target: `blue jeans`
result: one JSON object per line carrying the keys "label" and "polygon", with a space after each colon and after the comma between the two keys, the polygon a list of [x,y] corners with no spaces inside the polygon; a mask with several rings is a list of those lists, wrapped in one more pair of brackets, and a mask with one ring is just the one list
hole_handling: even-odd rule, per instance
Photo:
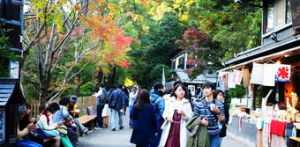
{"label": "blue jeans", "polygon": [[120,127],[119,123],[120,119],[119,116],[119,111],[115,110],[116,109],[111,109],[110,121],[111,129],[118,129]]}
{"label": "blue jeans", "polygon": [[220,136],[219,138],[219,134],[215,134],[217,135],[209,135],[210,143],[210,147],[220,147],[221,141]]}
{"label": "blue jeans", "polygon": [[16,142],[16,147],[44,147],[42,145],[37,143],[30,140],[21,140]]}
{"label": "blue jeans", "polygon": [[119,127],[124,127],[123,124],[123,116],[124,116],[122,112],[118,111],[119,121]]}

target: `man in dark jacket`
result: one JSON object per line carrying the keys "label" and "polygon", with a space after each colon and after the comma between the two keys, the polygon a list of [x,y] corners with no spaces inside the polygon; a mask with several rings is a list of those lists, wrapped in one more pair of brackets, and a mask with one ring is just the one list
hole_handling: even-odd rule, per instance
{"label": "man in dark jacket", "polygon": [[99,88],[99,90],[96,95],[96,99],[97,115],[97,119],[98,127],[102,128],[103,126],[102,117],[102,113],[105,103],[106,105],[107,99],[107,92],[103,85],[102,84]]}
{"label": "man in dark jacket", "polygon": [[122,86],[118,86],[115,90],[112,91],[109,102],[109,106],[111,109],[111,120],[110,118],[111,123],[112,131],[116,131],[116,129],[123,129],[123,125],[122,116],[125,111],[126,107],[126,95],[122,90]]}
{"label": "man in dark jacket", "polygon": [[162,132],[160,128],[164,121],[163,114],[165,106],[165,102],[162,96],[164,92],[164,88],[162,84],[158,83],[156,83],[153,88],[150,94],[150,101],[152,105],[154,108],[155,115],[157,127],[156,131],[157,130],[154,142],[151,146],[152,147],[157,147],[159,143],[161,135]]}

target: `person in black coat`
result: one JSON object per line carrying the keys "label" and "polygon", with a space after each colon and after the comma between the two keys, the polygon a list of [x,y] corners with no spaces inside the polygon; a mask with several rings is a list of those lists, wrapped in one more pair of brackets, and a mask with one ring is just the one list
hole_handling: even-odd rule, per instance
{"label": "person in black coat", "polygon": [[225,137],[227,133],[226,134],[227,130],[227,126],[229,119],[229,105],[225,99],[225,95],[223,91],[219,90],[217,90],[216,95],[217,99],[222,102],[223,102],[224,105],[224,109],[225,121],[222,125],[221,131],[220,133],[220,137]]}
{"label": "person in black coat", "polygon": [[149,93],[147,92],[149,91],[142,89],[138,95],[137,100],[130,114],[130,117],[133,121],[133,130],[132,135],[130,141],[131,143],[136,144],[136,147],[150,147],[150,144],[153,143],[156,130],[156,120],[154,107],[150,104]]}

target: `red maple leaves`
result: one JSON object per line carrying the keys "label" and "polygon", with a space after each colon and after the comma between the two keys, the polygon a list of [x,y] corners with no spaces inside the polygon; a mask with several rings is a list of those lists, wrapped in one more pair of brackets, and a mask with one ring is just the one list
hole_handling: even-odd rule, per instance
{"label": "red maple leaves", "polygon": [[125,49],[129,47],[132,42],[132,38],[128,36],[125,36],[123,32],[123,31],[120,30],[120,31],[114,38],[113,44],[116,49]]}

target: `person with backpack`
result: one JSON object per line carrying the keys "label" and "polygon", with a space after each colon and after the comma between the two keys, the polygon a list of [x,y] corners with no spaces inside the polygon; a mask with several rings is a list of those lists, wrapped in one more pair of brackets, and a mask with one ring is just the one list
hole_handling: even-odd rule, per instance
{"label": "person with backpack", "polygon": [[124,113],[126,108],[126,94],[123,92],[122,87],[123,86],[118,86],[117,88],[113,90],[110,96],[109,103],[109,107],[111,110],[111,115],[110,122],[112,130],[112,131],[116,131],[118,129],[122,130],[124,128],[122,122],[123,124],[122,117],[122,113]]}
{"label": "person with backpack", "polygon": [[224,107],[223,103],[215,98],[213,92],[213,87],[210,83],[206,83],[203,88],[203,92],[204,98],[194,100],[194,116],[196,116],[200,119],[199,124],[199,125],[207,127],[207,129],[209,137],[209,141],[210,147],[220,147],[221,145],[220,132],[221,131],[220,127],[220,123],[224,122],[225,119],[224,114]]}
{"label": "person with backpack", "polygon": [[157,147],[159,143],[161,136],[162,130],[160,128],[164,121],[163,114],[165,105],[165,101],[163,97],[162,97],[164,92],[164,88],[162,84],[160,83],[156,83],[153,87],[153,88],[150,95],[150,101],[154,108],[155,117],[157,126],[156,125],[157,129],[155,130],[157,130],[155,138],[153,144],[152,143],[151,147]]}
{"label": "person with backpack", "polygon": [[98,127],[103,128],[103,124],[102,113],[104,107],[107,101],[107,92],[103,85],[102,84],[99,88],[99,90],[96,96],[96,100],[97,116],[97,121]]}

